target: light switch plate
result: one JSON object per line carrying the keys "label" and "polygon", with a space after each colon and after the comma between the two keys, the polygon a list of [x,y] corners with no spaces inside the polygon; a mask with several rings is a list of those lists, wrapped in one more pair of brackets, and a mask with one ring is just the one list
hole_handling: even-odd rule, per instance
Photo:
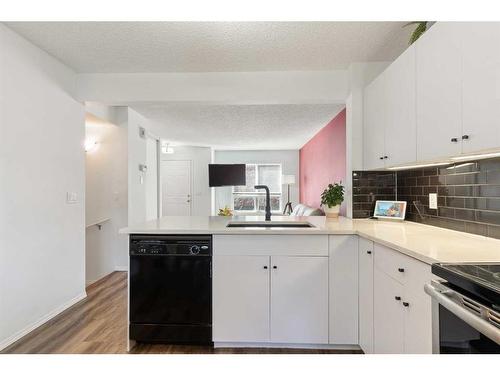
{"label": "light switch plate", "polygon": [[67,192],[66,199],[66,203],[69,204],[73,204],[77,203],[78,197],[76,192]]}
{"label": "light switch plate", "polygon": [[432,209],[436,209],[438,208],[437,201],[437,193],[430,193],[429,196],[429,208]]}

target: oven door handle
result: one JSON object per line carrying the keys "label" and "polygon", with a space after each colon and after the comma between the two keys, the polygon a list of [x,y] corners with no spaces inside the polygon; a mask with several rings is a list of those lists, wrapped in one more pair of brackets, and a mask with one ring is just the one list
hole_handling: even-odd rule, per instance
{"label": "oven door handle", "polygon": [[451,299],[446,294],[456,293],[450,289],[442,291],[430,284],[426,284],[424,287],[425,292],[429,295],[441,305],[478,331],[497,343],[500,344],[500,330],[480,317],[469,311]]}

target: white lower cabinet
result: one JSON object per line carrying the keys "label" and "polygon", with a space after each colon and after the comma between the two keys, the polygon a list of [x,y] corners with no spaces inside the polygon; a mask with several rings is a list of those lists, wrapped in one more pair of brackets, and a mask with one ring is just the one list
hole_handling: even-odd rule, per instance
{"label": "white lower cabinet", "polygon": [[391,353],[396,354],[405,352],[404,347],[405,334],[404,333],[404,312],[402,305],[403,286],[397,281],[380,270],[375,266],[374,273],[374,352],[378,354]]}
{"label": "white lower cabinet", "polygon": [[329,238],[329,316],[329,343],[340,345],[358,345],[358,339],[358,236],[352,235],[331,235]]}
{"label": "white lower cabinet", "polygon": [[[327,236],[310,236],[310,241],[305,237],[268,235],[250,237],[248,241],[243,241],[238,244],[236,236],[219,236],[214,239],[213,274],[213,341],[217,343],[247,343],[320,344],[328,344],[329,324],[328,288],[329,270],[328,243]],[[285,254],[292,248],[290,255]],[[306,246],[301,249],[301,244]]]}
{"label": "white lower cabinet", "polygon": [[268,342],[270,337],[269,332],[270,281],[269,272],[270,261],[268,256],[215,256],[213,260],[213,335],[214,341],[234,342]]}
{"label": "white lower cabinet", "polygon": [[374,249],[373,242],[359,237],[359,249],[358,253],[359,263],[359,344],[364,353],[370,354],[374,352],[374,329],[373,325],[374,319],[374,279],[373,272]]}
{"label": "white lower cabinet", "polygon": [[328,257],[307,257],[271,256],[271,319],[270,330],[271,342],[282,343],[305,343],[328,344]]}
{"label": "white lower cabinet", "polygon": [[431,298],[424,292],[424,285],[432,279],[430,266],[403,254],[380,245],[374,244],[374,258],[374,353],[383,353],[431,354],[432,350]]}

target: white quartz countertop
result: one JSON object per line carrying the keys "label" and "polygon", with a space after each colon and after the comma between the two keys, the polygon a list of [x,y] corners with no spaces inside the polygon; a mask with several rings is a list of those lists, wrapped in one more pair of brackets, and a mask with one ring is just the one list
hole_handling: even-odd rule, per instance
{"label": "white quartz countertop", "polygon": [[227,228],[226,225],[231,221],[263,221],[264,217],[235,217],[231,218],[212,216],[167,216],[160,219],[150,221],[122,229],[119,233],[130,234],[261,234],[277,235],[284,234],[288,235],[301,234],[355,234],[381,244],[429,264],[439,262],[443,263],[450,262],[500,262],[500,240],[465,233],[411,222],[395,222],[378,220],[358,219],[353,220],[343,217],[336,219],[327,219],[323,217],[300,217],[274,216],[271,221],[305,221],[313,224],[314,228]]}

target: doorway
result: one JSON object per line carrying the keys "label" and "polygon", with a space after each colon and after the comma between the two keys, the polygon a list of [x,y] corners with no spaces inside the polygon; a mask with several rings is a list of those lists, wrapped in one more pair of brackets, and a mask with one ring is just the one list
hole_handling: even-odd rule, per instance
{"label": "doorway", "polygon": [[176,161],[161,161],[161,174],[162,216],[190,216],[192,208],[192,166],[190,160],[182,160]]}

